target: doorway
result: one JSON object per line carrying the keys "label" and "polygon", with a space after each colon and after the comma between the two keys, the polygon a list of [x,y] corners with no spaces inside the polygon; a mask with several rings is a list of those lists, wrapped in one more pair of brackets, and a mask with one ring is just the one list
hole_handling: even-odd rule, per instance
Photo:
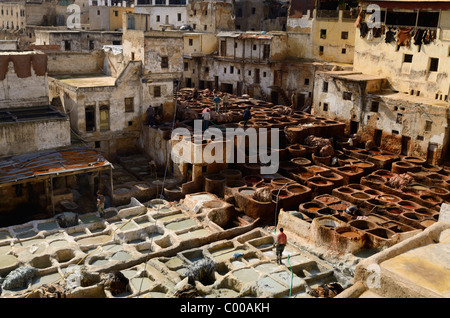
{"label": "doorway", "polygon": [[358,131],[359,126],[359,122],[355,121],[352,120],[350,123],[350,134],[356,134]]}
{"label": "doorway", "polygon": [[376,129],[375,132],[374,137],[374,141],[377,147],[380,147],[381,146],[382,134],[382,130],[378,129]]}
{"label": "doorway", "polygon": [[409,143],[411,139],[411,138],[406,136],[402,136],[401,143],[401,155],[405,155],[405,157],[408,153]]}

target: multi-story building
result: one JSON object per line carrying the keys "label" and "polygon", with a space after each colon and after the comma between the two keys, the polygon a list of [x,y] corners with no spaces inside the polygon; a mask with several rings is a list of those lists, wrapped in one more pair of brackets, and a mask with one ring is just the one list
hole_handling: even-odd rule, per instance
{"label": "multi-story building", "polygon": [[[373,139],[380,147],[399,154],[426,157],[430,163],[442,163],[448,161],[450,154],[448,150],[449,137],[448,92],[450,85],[447,74],[449,60],[448,53],[447,35],[450,31],[447,17],[450,13],[448,1],[437,2],[369,1],[362,1],[362,13],[355,23],[358,29],[355,38],[354,71],[345,73],[341,72],[329,72],[317,73],[314,100],[314,109],[317,114],[348,121],[349,133],[359,133],[364,140]],[[365,12],[368,4],[377,5],[379,10],[372,12]],[[372,24],[374,20],[380,24]]]}
{"label": "multi-story building", "polygon": [[121,31],[123,24],[123,13],[134,13],[134,4],[126,1],[116,1],[108,0],[99,2],[97,1],[91,1],[89,8],[89,29],[92,30],[115,31]]}

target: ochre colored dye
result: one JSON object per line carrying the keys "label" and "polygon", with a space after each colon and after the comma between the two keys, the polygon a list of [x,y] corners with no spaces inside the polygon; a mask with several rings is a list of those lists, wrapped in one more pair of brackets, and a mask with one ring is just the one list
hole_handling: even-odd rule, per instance
{"label": "ochre colored dye", "polygon": [[397,200],[393,197],[389,196],[380,196],[379,199],[385,201],[390,202],[394,202]]}
{"label": "ochre colored dye", "polygon": [[414,209],[415,207],[411,205],[408,204],[404,205],[402,203],[402,206],[408,209]]}
{"label": "ochre colored dye", "polygon": [[320,207],[310,207],[306,210],[314,211],[314,212],[320,209]]}
{"label": "ochre colored dye", "polygon": [[342,236],[349,238],[355,238],[359,237],[359,234],[355,232],[349,231],[350,232],[346,232],[339,234]]}

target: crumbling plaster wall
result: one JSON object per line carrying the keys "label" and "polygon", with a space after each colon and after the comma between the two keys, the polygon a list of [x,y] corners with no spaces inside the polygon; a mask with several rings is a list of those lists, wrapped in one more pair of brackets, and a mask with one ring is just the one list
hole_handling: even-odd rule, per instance
{"label": "crumbling plaster wall", "polygon": [[48,104],[48,91],[47,74],[40,76],[36,74],[32,66],[30,66],[30,72],[31,76],[19,78],[14,68],[14,64],[11,60],[7,66],[5,77],[0,83],[0,108],[28,107],[32,105],[39,105]]}
{"label": "crumbling plaster wall", "polygon": [[32,121],[22,122],[18,125],[17,123],[3,124],[0,125],[0,156],[5,156],[21,154],[56,148],[70,145],[70,130],[68,118],[63,118],[65,119]]}

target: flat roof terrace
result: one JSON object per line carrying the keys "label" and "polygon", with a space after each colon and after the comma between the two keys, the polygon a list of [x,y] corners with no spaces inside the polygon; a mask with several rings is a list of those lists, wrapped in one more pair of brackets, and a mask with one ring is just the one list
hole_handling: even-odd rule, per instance
{"label": "flat roof terrace", "polygon": [[68,85],[79,88],[88,87],[114,86],[115,86],[116,78],[103,74],[81,74],[77,75],[57,75],[52,77]]}

